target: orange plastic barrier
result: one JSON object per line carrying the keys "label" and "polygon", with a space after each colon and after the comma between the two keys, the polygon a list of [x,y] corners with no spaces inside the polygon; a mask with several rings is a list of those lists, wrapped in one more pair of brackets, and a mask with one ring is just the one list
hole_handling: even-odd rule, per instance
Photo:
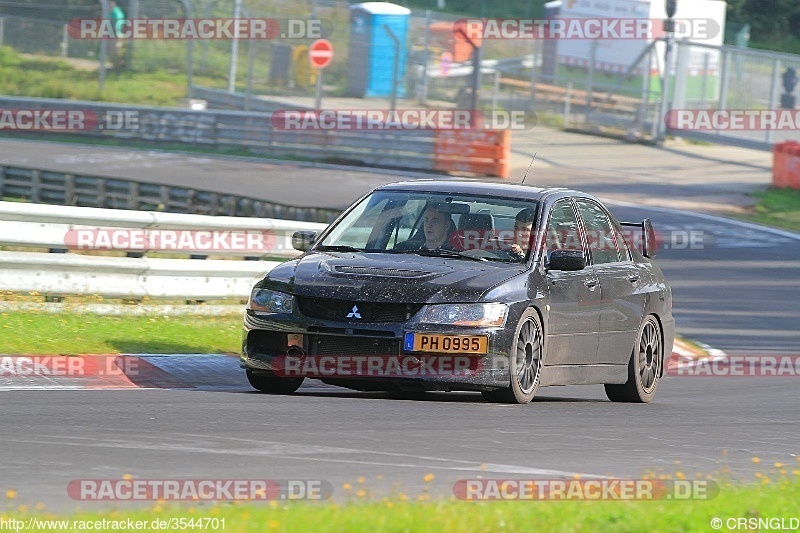
{"label": "orange plastic barrier", "polygon": [[467,173],[508,178],[510,174],[510,162],[511,130],[437,130],[434,154],[434,169],[441,171]]}
{"label": "orange plastic barrier", "polygon": [[789,187],[800,190],[800,143],[792,141],[788,141],[783,143],[778,143],[773,146],[773,175],[772,186],[778,188],[784,188]]}

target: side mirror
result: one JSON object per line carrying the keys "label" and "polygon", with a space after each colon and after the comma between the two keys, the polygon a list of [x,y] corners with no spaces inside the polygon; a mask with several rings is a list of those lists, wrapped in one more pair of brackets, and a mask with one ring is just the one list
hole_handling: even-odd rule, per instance
{"label": "side mirror", "polygon": [[584,252],[580,250],[555,250],[550,253],[550,257],[548,267],[549,270],[564,271],[579,271],[586,268],[586,258]]}
{"label": "side mirror", "polygon": [[315,241],[318,232],[307,230],[293,232],[292,239],[292,245],[295,250],[306,252]]}

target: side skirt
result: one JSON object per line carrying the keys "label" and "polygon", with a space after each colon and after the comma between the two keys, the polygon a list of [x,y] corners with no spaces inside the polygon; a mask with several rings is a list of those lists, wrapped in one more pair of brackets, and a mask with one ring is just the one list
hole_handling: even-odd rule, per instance
{"label": "side skirt", "polygon": [[541,386],[566,385],[609,384],[624,384],[628,378],[628,372],[627,365],[598,364],[596,365],[562,365],[546,366],[542,367]]}

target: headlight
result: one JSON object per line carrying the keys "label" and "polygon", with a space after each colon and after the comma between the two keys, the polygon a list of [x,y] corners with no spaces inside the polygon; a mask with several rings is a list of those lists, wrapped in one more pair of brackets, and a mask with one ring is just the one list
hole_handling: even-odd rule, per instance
{"label": "headlight", "polygon": [[248,306],[252,310],[257,311],[275,313],[292,313],[294,297],[290,294],[266,289],[254,289],[251,294],[250,300]]}
{"label": "headlight", "polygon": [[433,305],[426,306],[420,318],[420,322],[429,324],[486,327],[502,327],[505,323],[507,312],[507,305],[498,303],[459,304]]}

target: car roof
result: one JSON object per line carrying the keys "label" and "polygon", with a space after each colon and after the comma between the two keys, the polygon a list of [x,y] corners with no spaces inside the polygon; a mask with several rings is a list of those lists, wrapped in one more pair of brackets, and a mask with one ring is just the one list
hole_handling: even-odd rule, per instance
{"label": "car roof", "polygon": [[563,188],[551,187],[543,187],[465,179],[446,180],[426,179],[403,181],[387,184],[374,189],[383,191],[394,190],[443,193],[457,193],[481,195],[494,195],[533,200],[541,200],[544,196],[554,193],[562,193],[566,196],[574,195],[592,197],[584,193]]}

